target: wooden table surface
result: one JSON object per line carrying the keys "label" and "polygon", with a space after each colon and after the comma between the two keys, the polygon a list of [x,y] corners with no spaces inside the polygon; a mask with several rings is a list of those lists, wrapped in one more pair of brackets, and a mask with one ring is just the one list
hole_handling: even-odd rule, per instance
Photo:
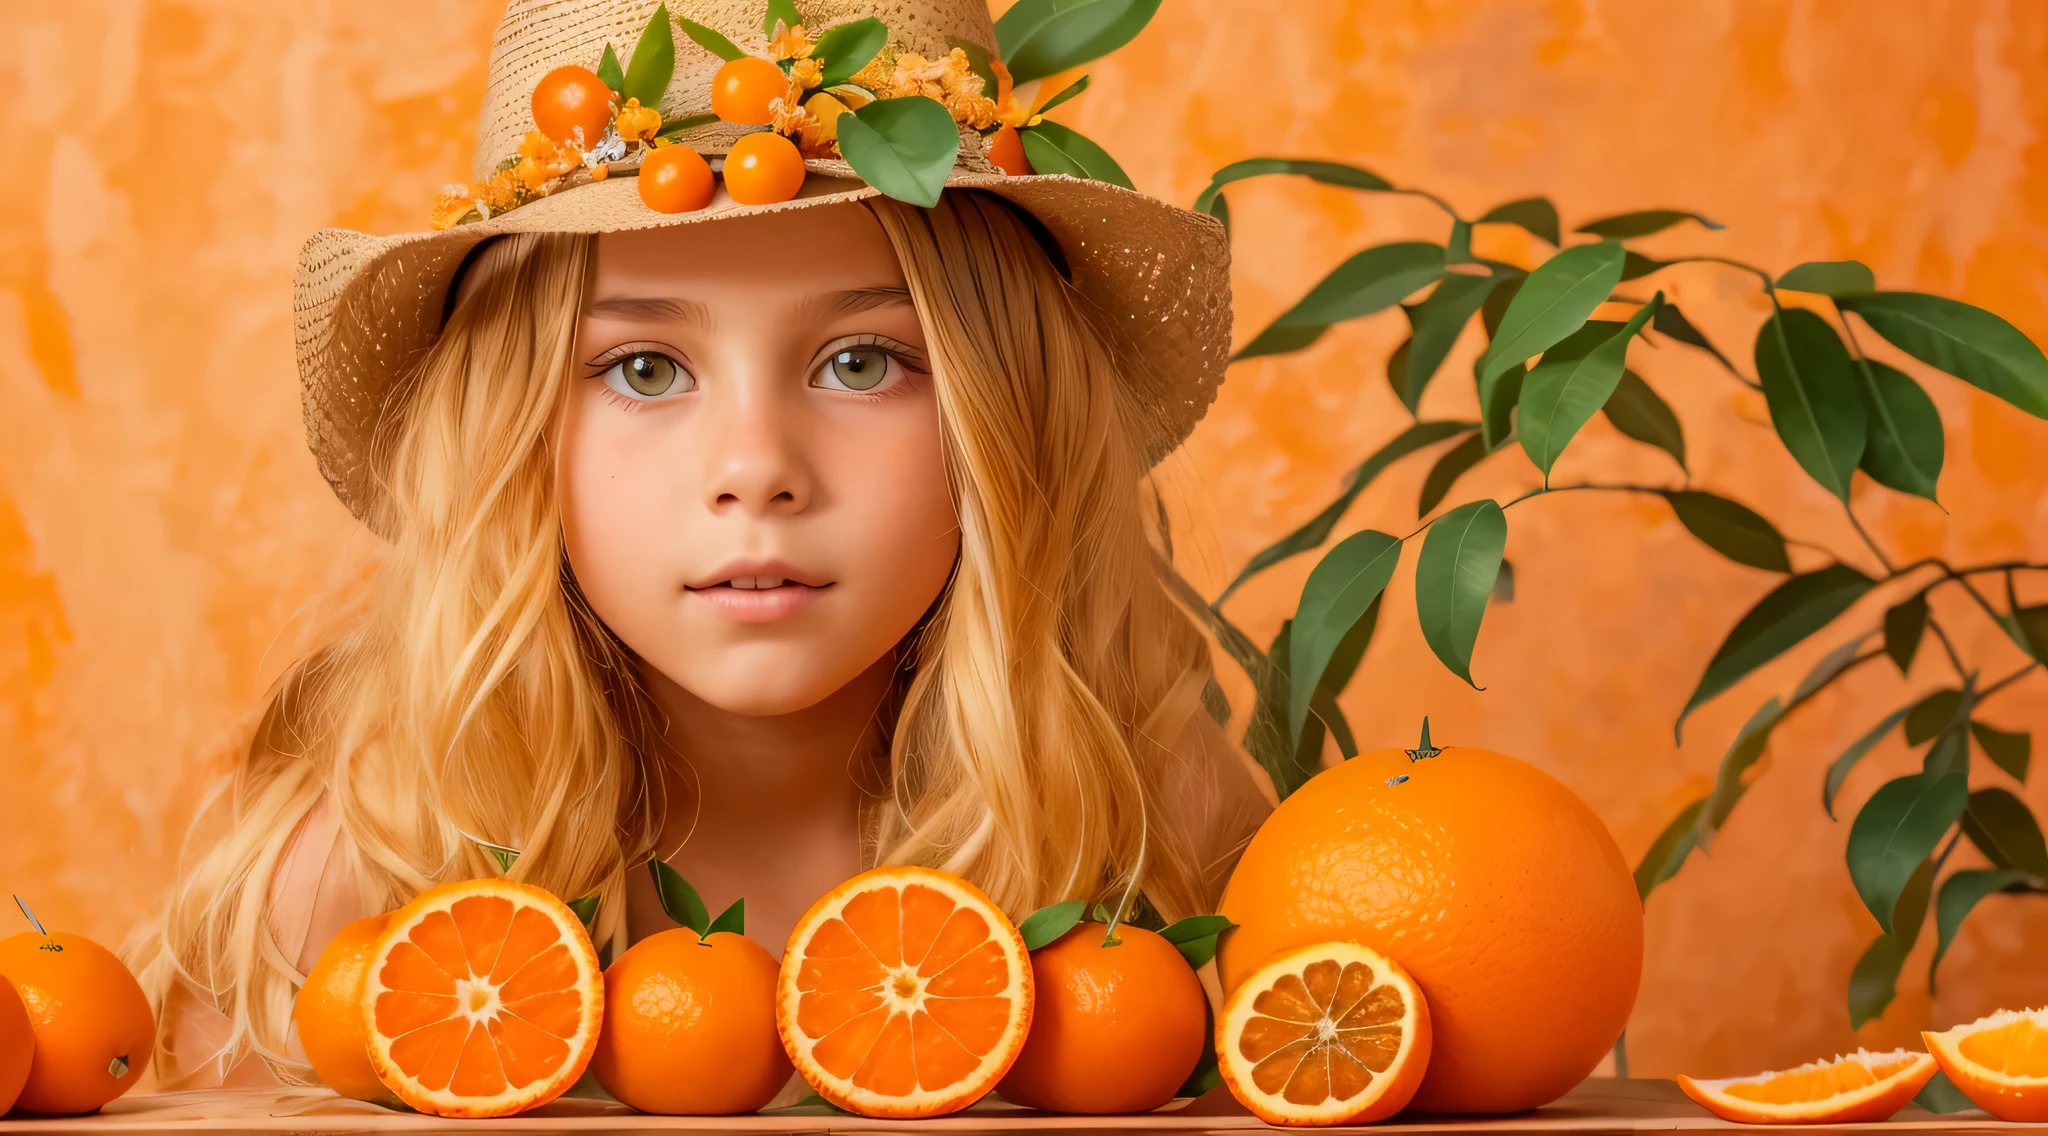
{"label": "wooden table surface", "polygon": [[[586,1133],[665,1132],[783,1134],[1018,1131],[1190,1133],[1270,1131],[1220,1090],[1160,1112],[1114,1118],[1057,1116],[996,1104],[979,1106],[954,1116],[920,1121],[871,1120],[812,1106],[737,1117],[667,1117],[639,1115],[607,1101],[565,1098],[534,1112],[489,1122],[443,1120],[338,1098],[325,1090],[210,1090],[123,1098],[96,1115],[69,1118],[11,1117],[0,1121],[0,1136],[31,1133],[123,1133],[228,1131],[258,1133],[397,1133],[451,1130]],[[1439,1117],[1408,1115],[1364,1129],[1328,1129],[1333,1132],[1371,1132],[1384,1136],[1469,1132],[1492,1134],[1693,1132],[1755,1128],[1719,1121],[1686,1099],[1671,1081],[1595,1078],[1544,1109],[1503,1117]],[[1887,1123],[1806,1127],[1808,1131],[1835,1133],[1943,1133],[2048,1132],[2048,1124],[2007,1124],[1975,1111],[1938,1116],[1910,1106]]]}

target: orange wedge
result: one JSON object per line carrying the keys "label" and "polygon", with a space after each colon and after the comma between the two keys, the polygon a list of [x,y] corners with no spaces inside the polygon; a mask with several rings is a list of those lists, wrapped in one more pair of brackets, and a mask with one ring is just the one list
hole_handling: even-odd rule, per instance
{"label": "orange wedge", "polygon": [[1282,953],[1265,962],[1232,992],[1218,1018],[1216,1047],[1222,1079],[1239,1101],[1263,1122],[1285,1126],[1321,1126],[1365,1123],[1388,1117],[1406,1106],[1421,1084],[1431,1050],[1431,1025],[1423,993],[1396,963],[1355,942],[1325,942]]}
{"label": "orange wedge", "polygon": [[834,1105],[865,1116],[899,1118],[938,1116],[962,1109],[987,1093],[1008,1070],[1024,1044],[1033,1006],[1032,966],[1023,940],[1007,916],[979,890],[952,874],[921,867],[895,866],[866,871],[829,892],[810,909],[791,933],[779,970],[776,1013],[779,1034],[797,1070],[818,1094]]}
{"label": "orange wedge", "polygon": [[1937,1068],[1932,1056],[1901,1050],[1885,1053],[1857,1052],[1780,1071],[1716,1080],[1698,1080],[1682,1075],[1676,1079],[1684,1092],[1714,1115],[1735,1122],[1761,1124],[1856,1123],[1885,1121],[1911,1101],[1933,1076]]}
{"label": "orange wedge", "polygon": [[577,916],[560,900],[542,889],[496,878],[449,883],[430,889],[393,914],[367,961],[361,1003],[371,1062],[379,1079],[410,1107],[436,1116],[480,1118],[510,1115],[553,1100],[578,1080],[596,1049],[605,992],[598,958]]}
{"label": "orange wedge", "polygon": [[2023,1011],[2002,1011],[1941,1033],[1926,1032],[1922,1035],[1940,1069],[1970,1100],[1999,1120],[2019,1122],[2048,1122],[2048,1008]]}

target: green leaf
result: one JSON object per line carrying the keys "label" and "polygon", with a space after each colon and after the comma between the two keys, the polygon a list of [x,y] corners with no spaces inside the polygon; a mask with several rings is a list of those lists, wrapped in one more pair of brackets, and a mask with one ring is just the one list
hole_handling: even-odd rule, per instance
{"label": "green leaf", "polygon": [[1457,218],[1453,223],[1445,245],[1445,260],[1447,264],[1459,264],[1472,262],[1472,258],[1470,245],[1471,235],[1471,223]]}
{"label": "green leaf", "polygon": [[935,206],[958,153],[959,135],[951,113],[936,100],[922,96],[876,100],[837,120],[838,144],[843,157],[866,182],[890,197],[927,208]]}
{"label": "green leaf", "polygon": [[1545,352],[1541,362],[1526,377],[1519,403],[1517,431],[1524,451],[1544,474],[1546,483],[1556,461],[1577,432],[1604,406],[1620,382],[1629,345],[1663,300],[1660,292],[1620,327],[1605,321],[1593,321]]}
{"label": "green leaf", "polygon": [[1905,738],[1908,746],[1916,746],[1937,737],[1956,717],[1961,704],[1962,692],[1954,688],[1945,688],[1926,695],[1910,709],[1905,720]]}
{"label": "green leaf", "polygon": [[1038,950],[1054,942],[1079,923],[1085,916],[1088,905],[1086,901],[1076,900],[1042,907],[1017,926],[1028,950]]}
{"label": "green leaf", "polygon": [[600,896],[595,892],[566,901],[566,905],[576,916],[588,934],[594,936],[596,932],[596,921],[600,904]]}
{"label": "green leaf", "polygon": [[1723,226],[1697,213],[1673,210],[1648,210],[1615,215],[1596,220],[1578,228],[1575,232],[1615,240],[1630,239],[1650,235],[1688,220],[1693,220],[1710,230],[1721,230]]}
{"label": "green leaf", "polygon": [[1199,195],[1193,206],[1194,211],[1214,214],[1213,204],[1222,188],[1234,182],[1256,177],[1275,175],[1303,176],[1324,184],[1367,191],[1389,191],[1394,188],[1388,181],[1364,168],[1343,163],[1313,160],[1276,158],[1253,158],[1232,163],[1216,171],[1209,186]]}
{"label": "green leaf", "polygon": [[1354,472],[1340,496],[1308,522],[1253,556],[1246,566],[1213,602],[1220,606],[1240,586],[1256,574],[1285,559],[1320,546],[1328,537],[1343,514],[1363,490],[1392,463],[1409,454],[1474,428],[1472,421],[1446,421],[1416,422],[1373,453]]}
{"label": "green leaf", "polygon": [[1515,415],[1527,373],[1525,366],[1519,363],[1496,376],[1479,376],[1478,395],[1482,412],[1481,435],[1488,453],[1500,447],[1514,435]]}
{"label": "green leaf", "polygon": [[1876,287],[1874,274],[1868,266],[1856,260],[1820,261],[1802,263],[1781,275],[1776,282],[1777,288],[1835,296],[1874,292]]}
{"label": "green leaf", "polygon": [[1160,0],[1018,0],[995,23],[998,50],[1018,84],[1055,74],[1102,57],[1130,42],[1147,25],[1160,6]]}
{"label": "green leaf", "polygon": [[1848,985],[1848,1004],[1852,1029],[1860,1028],[1864,1023],[1878,1018],[1895,997],[1897,980],[1908,951],[1889,934],[1878,937],[1855,964]]}
{"label": "green leaf", "polygon": [[1905,718],[1910,708],[1902,707],[1890,714],[1876,726],[1849,746],[1829,767],[1826,773],[1823,790],[1823,807],[1830,820],[1835,820],[1834,803],[1842,785],[1853,768]]}
{"label": "green leaf", "polygon": [[2048,880],[2048,845],[2037,822],[2025,802],[2005,789],[1993,787],[1979,790],[1969,795],[1967,811],[1962,818],[1963,831],[1975,846],[1997,867],[2024,871],[2039,879]]}
{"label": "green leaf", "polygon": [[673,75],[674,67],[674,40],[666,4],[658,6],[640,36],[624,73],[620,93],[624,99],[638,99],[643,107],[658,107]]}
{"label": "green leaf", "polygon": [[2030,734],[2025,732],[2008,732],[1973,719],[1969,724],[1972,733],[1980,746],[1995,765],[2023,784],[2026,780],[2030,762],[2031,740]]}
{"label": "green leaf", "polygon": [[2048,664],[2048,604],[2027,607],[2016,607],[2011,614],[2000,619],[2000,625],[2019,648],[2035,660]]}
{"label": "green leaf", "polygon": [[1619,432],[1632,440],[1662,449],[1678,463],[1682,471],[1688,471],[1683,427],[1669,405],[1635,372],[1624,368],[1621,378],[1602,409],[1610,424]]}
{"label": "green leaf", "polygon": [[947,47],[960,49],[966,58],[970,71],[983,81],[982,94],[993,100],[999,88],[999,82],[994,69],[994,55],[990,49],[972,40],[956,36],[946,36],[945,41]]}
{"label": "green leaf", "polygon": [[1789,573],[1791,568],[1783,537],[1768,520],[1738,502],[1705,491],[1681,490],[1665,494],[1677,518],[1687,530],[1716,552],[1737,563],[1774,572]]}
{"label": "green leaf", "polygon": [[1176,946],[1192,968],[1199,969],[1213,958],[1217,951],[1220,934],[1237,926],[1222,915],[1199,915],[1178,921],[1160,931],[1161,936]]}
{"label": "green leaf", "polygon": [[1033,170],[1039,174],[1060,174],[1118,185],[1126,189],[1135,189],[1130,178],[1112,157],[1096,143],[1070,128],[1059,123],[1046,121],[1018,131]]}
{"label": "green leaf", "polygon": [[1089,84],[1091,77],[1085,75],[1063,88],[1039,107],[1038,114],[1043,115],[1084,92]]}
{"label": "green leaf", "polygon": [[1876,583],[1872,579],[1845,565],[1835,564],[1817,571],[1790,577],[1768,594],[1739,621],[1717,651],[1679,717],[1674,736],[1694,709],[1822,628],[1847,609]]}
{"label": "green leaf", "polygon": [[685,17],[679,17],[677,21],[691,40],[720,59],[728,62],[744,57],[747,53],[722,34],[711,28]]}
{"label": "green leaf", "polygon": [[[1527,274],[1516,272],[1509,275],[1496,266],[1496,273],[1502,275],[1501,283],[1491,292],[1481,307],[1482,325],[1489,340],[1498,335],[1499,329],[1509,307],[1527,278]],[[1475,376],[1479,373],[1475,364]]]}
{"label": "green leaf", "polygon": [[1763,757],[1772,733],[1783,716],[1785,708],[1774,696],[1757,710],[1738,732],[1724,755],[1717,772],[1716,781],[1696,824],[1696,842],[1704,849],[1725,823],[1749,788],[1750,772]]}
{"label": "green leaf", "polygon": [[1789,453],[1816,481],[1845,504],[1848,500],[1850,479],[1862,456],[1866,440],[1865,412],[1856,385],[1851,358],[1835,331],[1820,317],[1801,308],[1779,311],[1763,324],[1755,344],[1755,364],[1774,426]]}
{"label": "green leaf", "polygon": [[1878,362],[1858,358],[1854,368],[1857,389],[1865,411],[1867,439],[1859,466],[1877,482],[1898,491],[1935,501],[1937,481],[1943,465],[1945,445],[1941,418],[1933,401],[1914,380],[1901,371]]}
{"label": "green leaf", "polygon": [[603,83],[616,94],[622,91],[624,83],[624,77],[621,65],[611,45],[606,43],[596,74]]}
{"label": "green leaf", "polygon": [[702,113],[671,119],[664,119],[656,137],[671,137],[696,128],[718,121],[717,115],[709,113]]}
{"label": "green leaf", "polygon": [[[1266,654],[1269,661],[1256,678],[1256,697],[1252,717],[1245,730],[1244,747],[1268,773],[1283,798],[1319,772],[1326,729],[1320,717],[1308,718],[1296,739],[1287,728],[1288,707],[1292,698],[1292,683],[1287,669],[1290,663],[1293,619],[1284,620]],[[1377,606],[1369,610],[1376,620]]]}
{"label": "green leaf", "polygon": [[1252,358],[1289,353],[1311,346],[1328,330],[1327,325],[1293,327],[1277,324],[1270,325],[1232,355],[1231,362]]}
{"label": "green leaf", "polygon": [[711,921],[705,904],[693,886],[675,869],[658,859],[650,859],[649,867],[662,908],[671,921],[697,932],[701,936],[707,932]]}
{"label": "green leaf", "polygon": [[1418,520],[1433,511],[1442,501],[1456,480],[1486,456],[1488,452],[1482,435],[1475,431],[1456,446],[1446,451],[1431,468],[1424,482],[1418,504]]}
{"label": "green leaf", "polygon": [[1694,347],[1709,352],[1729,370],[1734,371],[1733,363],[1715,347],[1684,315],[1677,305],[1667,301],[1653,318],[1652,329]]}
{"label": "green leaf", "polygon": [[[828,88],[845,82],[870,62],[887,44],[888,29],[880,19],[869,17],[830,27],[820,34],[813,47],[813,57],[823,62],[819,85]],[[994,88],[990,83],[985,89],[989,97],[993,98]]]}
{"label": "green leaf", "polygon": [[1966,776],[1956,773],[1934,776],[1923,773],[1898,778],[1881,786],[1863,807],[1850,828],[1846,857],[1850,876],[1864,904],[1888,935],[1893,932],[1899,898],[1912,876],[1947,831],[1962,817],[1969,799]]}
{"label": "green leaf", "polygon": [[468,838],[488,855],[497,866],[501,874],[509,874],[521,855],[519,850],[481,840],[474,837]]}
{"label": "green leaf", "polygon": [[702,936],[706,938],[713,934],[725,932],[744,936],[745,906],[744,897],[736,900],[712,921]]}
{"label": "green leaf", "polygon": [[2048,357],[2018,329],[1994,313],[1946,297],[1910,292],[1880,292],[1838,299],[1838,305],[1861,316],[1881,337],[1918,359],[1974,385],[2037,417],[2048,418]]}
{"label": "green leaf", "polygon": [[1349,536],[1330,550],[1311,572],[1303,588],[1294,621],[1289,670],[1291,689],[1287,720],[1291,738],[1299,740],[1313,690],[1321,681],[1324,669],[1339,643],[1386,588],[1400,557],[1401,540],[1384,533],[1368,530]]}
{"label": "green leaf", "polygon": [[1913,872],[1895,904],[1893,918],[1894,928],[1893,935],[1908,952],[1912,949],[1923,926],[1932,895],[1936,858],[1930,854]]}
{"label": "green leaf", "polygon": [[[1427,242],[1401,242],[1374,247],[1353,255],[1317,283],[1301,300],[1275,320],[1273,327],[1311,329],[1318,335],[1331,324],[1372,314],[1397,304],[1406,296],[1438,280],[1443,274],[1443,248]],[[1237,353],[1239,358],[1253,354],[1250,347]]]}
{"label": "green leaf", "polygon": [[1707,802],[1705,797],[1686,805],[1655,840],[1635,870],[1634,879],[1641,900],[1646,901],[1648,896],[1656,887],[1676,874],[1696,844],[1697,834],[1697,821]]}
{"label": "green leaf", "polygon": [[1617,242],[1606,241],[1563,250],[1529,273],[1504,313],[1498,330],[1476,367],[1482,388],[1507,370],[1552,347],[1583,326],[1598,305],[1607,300],[1620,275],[1625,252]]}
{"label": "green leaf", "polygon": [[1422,393],[1474,315],[1503,278],[1495,276],[1478,276],[1461,273],[1444,273],[1429,296],[1420,303],[1405,309],[1413,329],[1401,385],[1395,390],[1411,413],[1416,411]]}
{"label": "green leaf", "polygon": [[791,0],[769,0],[762,24],[762,35],[772,37],[775,33],[775,26],[778,21],[791,28],[804,23],[804,19],[795,7]]}
{"label": "green leaf", "polygon": [[1469,671],[1476,640],[1502,559],[1508,526],[1500,506],[1488,498],[1456,507],[1437,520],[1427,532],[1415,574],[1417,615],[1426,641],[1446,667],[1477,689]]}
{"label": "green leaf", "polygon": [[1538,196],[1514,201],[1496,207],[1477,220],[1479,224],[1494,223],[1513,224],[1553,246],[1561,246],[1560,222],[1556,208],[1548,198]]}
{"label": "green leaf", "polygon": [[1669,262],[1657,260],[1643,255],[1633,250],[1628,250],[1625,255],[1621,280],[1626,281],[1642,278],[1669,266]]}
{"label": "green leaf", "polygon": [[1907,674],[1923,636],[1929,609],[1924,591],[1915,595],[1887,610],[1884,619],[1884,648],[1903,676]]}
{"label": "green leaf", "polygon": [[1976,1109],[1977,1105],[1964,1094],[1942,1073],[1937,1071],[1914,1099],[1913,1103],[1931,1113],[1943,1115]]}
{"label": "green leaf", "polygon": [[2015,869],[1994,869],[1960,869],[1944,881],[1936,905],[1937,944],[1930,968],[1930,989],[1934,984],[1935,972],[1965,918],[1983,898],[2029,883],[2031,878],[2028,872]]}

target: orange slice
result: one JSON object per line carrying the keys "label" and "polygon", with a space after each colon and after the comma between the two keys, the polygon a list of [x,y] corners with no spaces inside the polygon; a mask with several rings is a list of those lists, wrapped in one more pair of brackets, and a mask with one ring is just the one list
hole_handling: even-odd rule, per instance
{"label": "orange slice", "polygon": [[1033,1006],[1032,969],[1027,949],[1013,924],[985,894],[954,875],[926,868],[900,866],[875,869],[854,877],[819,900],[793,929],[778,972],[777,1028],[796,1068],[819,1095],[840,1107],[865,1116],[908,1118],[942,1115],[964,1108],[988,1092],[1011,1066],[1025,1041]]}
{"label": "orange slice", "polygon": [[495,1117],[513,1114],[553,1100],[578,1080],[593,1054],[600,1033],[604,988],[598,958],[577,916],[556,897],[540,889],[498,878],[437,885],[395,912],[373,948],[366,967],[361,1003],[371,1062],[379,1079],[407,1104],[424,1113],[448,1117]]}
{"label": "orange slice", "polygon": [[1220,1072],[1227,1087],[1248,1110],[1270,1125],[1319,1126],[1365,1123],[1385,1118],[1404,1108],[1421,1084],[1431,1050],[1430,1018],[1422,993],[1407,973],[1392,961],[1355,942],[1325,942],[1286,952],[1270,959],[1234,989],[1218,1018],[1216,1046]]}
{"label": "orange slice", "polygon": [[1970,1100],[1999,1120],[2022,1122],[2048,1121],[2048,1008],[2023,1011],[2002,1011],[1944,1032],[1924,1032],[1922,1036],[1939,1067]]}
{"label": "orange slice", "polygon": [[1678,1084],[1689,1097],[1720,1118],[1743,1123],[1765,1124],[1878,1122],[1886,1120],[1912,1100],[1937,1071],[1933,1057],[1900,1049],[1889,1053],[1858,1052],[1779,1071],[1719,1080],[1697,1080],[1680,1074]]}

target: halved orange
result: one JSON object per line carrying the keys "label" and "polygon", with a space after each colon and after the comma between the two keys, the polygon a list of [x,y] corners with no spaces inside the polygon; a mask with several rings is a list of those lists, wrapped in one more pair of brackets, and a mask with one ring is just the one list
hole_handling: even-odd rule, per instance
{"label": "halved orange", "polygon": [[1681,1074],[1677,1079],[1684,1092],[1714,1115],[1732,1121],[1757,1124],[1858,1123],[1885,1121],[1912,1100],[1933,1076],[1937,1067],[1929,1054],[1898,1050],[1887,1053],[1860,1051],[1779,1071],[1715,1080],[1697,1080]]}
{"label": "halved orange", "polygon": [[1223,1082],[1246,1108],[1269,1125],[1318,1126],[1364,1123],[1388,1117],[1407,1105],[1422,1082],[1431,1050],[1431,1022],[1422,991],[1396,962],[1353,942],[1324,942],[1281,953],[1260,966],[1232,992],[1218,1018],[1216,1049]]}
{"label": "halved orange", "polygon": [[426,891],[393,914],[368,959],[361,1003],[371,1062],[380,1080],[407,1104],[422,1112],[445,1117],[495,1117],[513,1114],[553,1100],[578,1080],[595,1050],[601,1026],[604,989],[598,958],[579,919],[561,900],[541,889],[498,878],[444,884]]}
{"label": "halved orange", "polygon": [[2019,1011],[2005,1010],[1944,1032],[1923,1032],[1922,1036],[1943,1073],[1975,1104],[2000,1120],[2019,1122],[2048,1122],[2048,1008]]}
{"label": "halved orange", "polygon": [[1032,969],[1027,949],[1012,922],[984,893],[955,875],[927,868],[894,865],[861,873],[822,897],[795,926],[779,968],[776,1012],[778,1031],[798,1071],[820,1096],[840,1107],[865,1116],[908,1118],[942,1115],[964,1108],[988,1092],[1007,1071],[1025,1042],[1033,1006]]}

